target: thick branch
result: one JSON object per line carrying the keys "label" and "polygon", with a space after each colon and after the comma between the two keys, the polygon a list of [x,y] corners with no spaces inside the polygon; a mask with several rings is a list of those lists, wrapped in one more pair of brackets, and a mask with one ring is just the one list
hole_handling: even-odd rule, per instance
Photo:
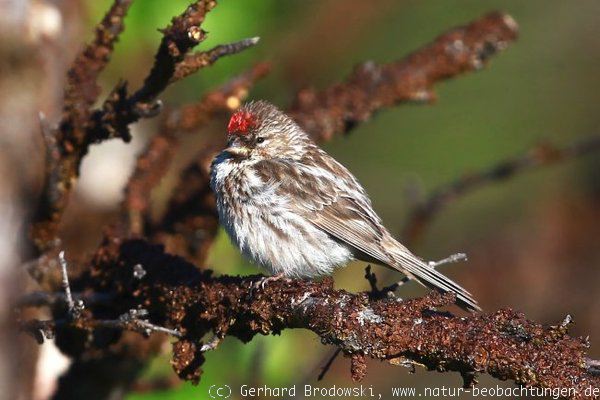
{"label": "thick branch", "polygon": [[382,65],[369,62],[357,66],[352,74],[343,82],[319,92],[310,89],[302,91],[298,94],[290,112],[297,122],[301,125],[315,138],[321,140],[330,140],[335,134],[346,133],[356,125],[370,118],[377,110],[407,101],[430,102],[435,100],[434,85],[442,81],[467,72],[480,70],[495,53],[506,48],[508,44],[517,38],[518,26],[510,15],[496,12],[485,16],[467,25],[453,29],[439,37],[433,42],[399,61]]}
{"label": "thick branch", "polygon": [[124,28],[124,18],[133,0],[115,0],[111,8],[96,29],[95,37],[76,58],[68,72],[65,90],[65,102],[61,121],[55,129],[42,120],[42,133],[46,147],[46,162],[44,186],[33,219],[31,236],[36,255],[56,245],[56,231],[75,177],[77,177],[81,158],[87,152],[86,129],[91,117],[91,108],[97,99],[100,91],[97,81],[99,75],[109,61],[114,45]]}
{"label": "thick branch", "polygon": [[[212,331],[217,337],[233,336],[247,342],[257,334],[276,334],[287,328],[305,328],[320,336],[322,342],[339,346],[344,353],[353,357],[353,370],[357,379],[364,375],[364,356],[399,364],[415,362],[431,370],[459,372],[468,377],[474,372],[485,373],[500,379],[509,379],[521,384],[544,388],[574,388],[582,393],[586,387],[600,385],[593,361],[586,358],[587,342],[567,335],[570,319],[556,326],[546,328],[525,318],[522,314],[506,309],[491,314],[460,317],[436,309],[452,304],[454,296],[432,293],[422,298],[403,301],[393,298],[370,298],[368,293],[352,294],[342,290],[335,290],[330,279],[321,282],[279,281],[268,284],[264,289],[252,288],[257,277],[212,277],[210,272],[202,272],[182,259],[164,253],[161,247],[141,241],[128,241],[118,245],[113,239],[97,253],[89,276],[81,278],[76,285],[104,292],[115,292],[120,298],[109,312],[119,315],[138,304],[145,304],[152,323],[175,329],[184,336],[174,347],[174,368],[182,378],[197,380],[204,360],[201,349],[203,337]],[[141,280],[134,276],[134,265],[143,265],[147,273]],[[102,307],[99,312],[107,319],[108,308]],[[93,306],[86,311],[97,313]]]}

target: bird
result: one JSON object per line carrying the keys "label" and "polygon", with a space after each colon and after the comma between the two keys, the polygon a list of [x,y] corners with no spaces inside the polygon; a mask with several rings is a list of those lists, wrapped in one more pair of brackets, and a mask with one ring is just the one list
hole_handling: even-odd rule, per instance
{"label": "bird", "polygon": [[425,286],[443,293],[452,292],[456,297],[456,304],[467,311],[479,311],[480,307],[470,293],[415,255],[390,234],[373,208],[372,203],[365,190],[350,171],[319,147],[294,120],[269,102],[261,100],[245,103],[231,115],[227,128],[227,146],[212,161],[210,171],[210,185],[215,195],[219,221],[230,238],[244,256],[271,273],[266,281],[284,278],[314,279],[332,274],[336,268],[346,266],[350,261],[358,260],[381,265],[401,273]]}

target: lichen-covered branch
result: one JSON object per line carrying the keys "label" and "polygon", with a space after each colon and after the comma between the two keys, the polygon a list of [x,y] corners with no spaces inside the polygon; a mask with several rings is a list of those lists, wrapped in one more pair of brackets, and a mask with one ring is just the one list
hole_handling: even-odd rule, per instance
{"label": "lichen-covered branch", "polygon": [[[433,292],[422,298],[400,301],[396,298],[371,297],[368,292],[355,294],[334,289],[330,278],[320,282],[286,280],[270,283],[263,289],[256,289],[252,284],[258,277],[213,277],[210,271],[201,271],[181,258],[164,253],[162,247],[139,240],[119,242],[110,239],[96,254],[90,272],[74,283],[76,291],[82,289],[113,293],[120,299],[112,303],[112,307],[87,307],[83,321],[115,317],[143,303],[151,323],[177,330],[183,337],[174,345],[173,366],[181,378],[197,381],[200,377],[203,361],[202,340],[209,334],[221,338],[232,336],[246,342],[258,334],[276,334],[285,329],[296,328],[309,329],[319,336],[322,342],[338,346],[352,361],[353,378],[361,379],[366,372],[365,357],[388,361],[396,366],[414,362],[430,370],[459,372],[472,384],[472,373],[486,373],[500,379],[510,379],[520,384],[544,388],[575,388],[581,395],[588,386],[598,387],[600,383],[593,361],[586,358],[587,341],[567,335],[570,318],[555,326],[544,327],[527,319],[520,313],[507,309],[492,313],[458,317],[438,309],[453,304],[453,296]],[[80,338],[80,341],[60,342],[68,353],[86,347],[85,342],[104,343],[114,332],[98,331],[90,324],[76,327],[88,331],[87,335],[76,335],[70,331],[57,331],[57,339],[62,334]],[[142,265],[146,274],[140,279],[135,273],[135,265]]]}
{"label": "lichen-covered branch", "polygon": [[90,109],[97,100],[101,90],[97,81],[100,74],[109,62],[114,46],[125,27],[124,20],[133,0],[116,0],[96,29],[95,36],[91,43],[87,45],[77,57],[68,72],[65,93],[65,103],[63,114],[62,128],[57,133],[59,140],[65,147],[68,141],[74,149],[85,141],[85,127],[89,122]]}
{"label": "lichen-covered branch", "polygon": [[435,100],[434,85],[442,81],[467,72],[480,70],[489,60],[491,56],[504,49],[517,38],[518,26],[512,17],[507,14],[496,12],[487,15],[464,26],[453,29],[437,38],[434,42],[418,50],[401,60],[387,64],[379,65],[369,62],[357,66],[354,71],[345,81],[321,91],[309,89],[299,92],[289,112],[294,119],[317,140],[330,140],[335,134],[346,133],[357,124],[369,119],[377,110],[409,101],[428,103]]}
{"label": "lichen-covered branch", "polygon": [[90,141],[87,131],[92,113],[91,109],[100,94],[100,90],[97,80],[100,73],[108,63],[114,46],[124,28],[124,18],[133,0],[115,0],[112,6],[96,29],[95,37],[76,58],[67,74],[67,83],[65,89],[65,99],[61,121],[56,127],[52,127],[46,122],[42,120],[42,133],[46,147],[46,163],[44,184],[34,216],[30,234],[32,241],[34,255],[38,255],[56,244],[56,232],[74,180],[78,173],[81,160],[87,151]]}

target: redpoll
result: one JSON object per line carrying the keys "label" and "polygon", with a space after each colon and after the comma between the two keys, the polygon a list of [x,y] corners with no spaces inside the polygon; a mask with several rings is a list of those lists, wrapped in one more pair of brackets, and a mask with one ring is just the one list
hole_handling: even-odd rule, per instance
{"label": "redpoll", "polygon": [[219,219],[230,237],[244,255],[276,276],[310,278],[331,274],[336,267],[340,267],[355,259],[383,265],[398,271],[428,287],[456,294],[457,304],[469,310],[479,310],[477,303],[467,291],[431,267],[394,239],[382,224],[365,191],[354,176],[343,166],[317,146],[301,128],[289,117],[268,102],[250,102],[233,114],[228,126],[228,147],[217,156],[211,165],[211,186],[216,195]]}

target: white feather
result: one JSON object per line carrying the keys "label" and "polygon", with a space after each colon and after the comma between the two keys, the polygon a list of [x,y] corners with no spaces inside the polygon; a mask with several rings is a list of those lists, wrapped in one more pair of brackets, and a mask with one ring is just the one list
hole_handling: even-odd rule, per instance
{"label": "white feather", "polygon": [[[217,198],[217,206],[221,223],[231,239],[244,255],[273,274],[282,273],[286,276],[308,278],[331,274],[336,267],[344,266],[354,258],[351,251],[331,238],[304,218],[291,211],[290,199],[277,194],[278,183],[272,180],[265,182],[253,172],[251,160],[236,162],[224,156],[218,156],[213,165],[211,183]],[[224,190],[226,180],[234,176],[251,187],[244,193],[236,193],[245,197],[241,199],[245,204],[238,216],[232,212],[227,194]],[[272,210],[284,210],[277,213]]]}

